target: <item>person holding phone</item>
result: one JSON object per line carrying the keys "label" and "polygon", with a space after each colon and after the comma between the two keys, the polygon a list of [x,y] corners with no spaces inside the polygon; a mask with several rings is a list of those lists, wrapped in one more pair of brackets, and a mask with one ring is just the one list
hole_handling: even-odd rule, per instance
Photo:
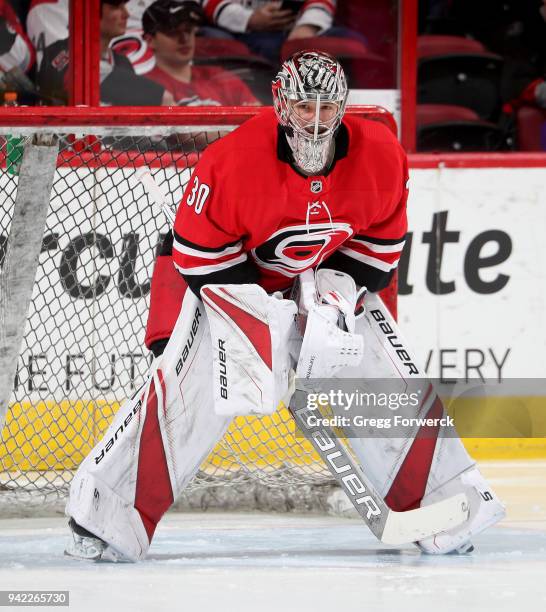
{"label": "person holding phone", "polygon": [[333,27],[333,23],[336,9],[336,0],[210,0],[203,0],[203,8],[208,21],[213,27],[203,28],[203,34],[209,37],[222,38],[234,38],[243,42],[254,52],[265,57],[275,64],[279,58],[279,52],[283,42],[288,39],[307,38],[321,35],[344,36],[342,29]]}

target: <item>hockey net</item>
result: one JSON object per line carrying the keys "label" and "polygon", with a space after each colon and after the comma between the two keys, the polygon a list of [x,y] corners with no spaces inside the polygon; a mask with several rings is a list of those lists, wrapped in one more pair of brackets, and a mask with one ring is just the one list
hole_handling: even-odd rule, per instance
{"label": "hockey net", "polygon": [[[39,125],[34,114],[20,112],[19,127],[0,128],[0,267],[0,317],[1,335],[0,368],[12,366],[11,391],[4,394],[7,403],[0,447],[0,515],[61,511],[74,470],[103,434],[119,406],[143,381],[151,359],[143,343],[154,258],[168,225],[139,180],[139,172],[148,168],[170,205],[177,206],[199,155],[211,143],[259,111],[239,109],[228,112],[198,112],[127,117],[123,126],[87,115],[83,109],[60,126],[53,115]],[[309,443],[295,437],[294,422],[282,406],[272,417],[237,417],[223,440],[215,447],[179,503],[194,508],[309,508],[323,505],[323,496],[333,485],[331,478]],[[14,335],[6,332],[26,305],[17,274],[33,258],[28,243],[37,239],[38,264],[30,281],[31,299],[24,321],[20,350]],[[27,144],[42,142],[54,147],[51,191],[40,175],[44,162],[31,160],[23,167],[20,160]],[[15,232],[18,194],[21,201],[43,200],[39,212],[22,219],[28,237]],[[349,111],[393,126],[392,116],[375,107],[362,107]],[[395,291],[391,288],[385,296],[390,308],[395,308]]]}

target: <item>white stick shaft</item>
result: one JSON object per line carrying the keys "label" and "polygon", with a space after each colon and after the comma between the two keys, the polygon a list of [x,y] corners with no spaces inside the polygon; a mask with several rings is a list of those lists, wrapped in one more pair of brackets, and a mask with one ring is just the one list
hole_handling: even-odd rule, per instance
{"label": "white stick shaft", "polygon": [[148,167],[142,167],[137,170],[136,177],[143,186],[146,192],[154,202],[162,211],[165,215],[171,227],[174,226],[176,212],[166,203],[166,196],[161,189],[153,177]]}

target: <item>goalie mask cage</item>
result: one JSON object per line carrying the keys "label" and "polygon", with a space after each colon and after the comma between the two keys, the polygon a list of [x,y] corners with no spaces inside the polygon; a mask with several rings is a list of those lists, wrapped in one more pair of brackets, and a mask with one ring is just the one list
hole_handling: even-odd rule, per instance
{"label": "goalie mask cage", "polygon": [[[169,227],[164,215],[154,204],[138,177],[147,167],[172,207],[177,207],[196,161],[207,145],[261,111],[257,109],[169,109],[101,108],[33,109],[3,109],[0,130],[0,400],[0,516],[62,510],[74,470],[102,436],[121,402],[143,382],[151,359],[143,343],[152,270],[157,249]],[[324,505],[324,496],[336,485],[310,444],[295,437],[294,421],[283,406],[271,417],[236,417],[228,432],[203,465],[178,504],[190,508],[305,509]],[[383,122],[396,129],[391,115],[377,107],[353,107],[347,112]],[[392,311],[396,305],[396,288],[392,285],[383,296]]]}

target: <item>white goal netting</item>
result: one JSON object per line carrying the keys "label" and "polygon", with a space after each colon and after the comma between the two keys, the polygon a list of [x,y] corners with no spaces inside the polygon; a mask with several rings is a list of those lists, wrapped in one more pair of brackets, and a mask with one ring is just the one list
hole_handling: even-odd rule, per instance
{"label": "white goal netting", "polygon": [[[0,515],[62,507],[74,469],[101,437],[121,402],[143,382],[150,359],[143,342],[154,257],[168,226],[138,179],[139,171],[147,167],[173,207],[179,203],[193,167],[206,145],[234,127],[214,126],[213,115],[210,126],[83,128],[0,128],[0,292],[1,358],[8,359],[5,370],[14,369],[7,401],[5,421],[0,442]],[[295,437],[294,423],[286,410],[281,407],[273,416],[236,418],[227,434],[204,463],[181,502],[190,507],[294,508],[320,505],[320,489],[332,485],[331,478],[308,442]],[[49,195],[37,167],[20,165],[24,146],[45,133],[54,135],[56,166]],[[37,240],[37,261],[28,311],[19,291],[17,275],[32,258],[31,239]],[[17,193],[25,208],[19,222],[29,235],[14,237]],[[24,316],[21,347],[8,330],[18,316]],[[39,207],[43,217],[28,211],[39,198],[47,202]]]}

